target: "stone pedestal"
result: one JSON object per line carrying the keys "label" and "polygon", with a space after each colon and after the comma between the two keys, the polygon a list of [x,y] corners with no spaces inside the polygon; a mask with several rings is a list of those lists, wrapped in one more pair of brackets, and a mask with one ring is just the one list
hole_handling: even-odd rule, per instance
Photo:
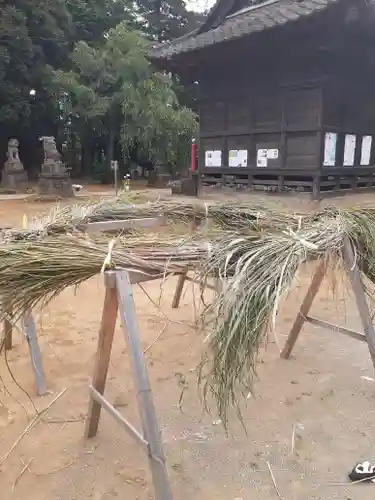
{"label": "stone pedestal", "polygon": [[12,190],[23,189],[27,187],[28,179],[27,174],[19,157],[19,143],[17,139],[10,139],[8,143],[8,148],[7,157],[2,174],[2,181],[1,186],[2,188]]}
{"label": "stone pedestal", "polygon": [[58,152],[56,146],[54,137],[42,137],[44,152],[44,162],[42,166],[38,181],[39,194],[49,196],[56,196],[67,197],[74,196],[74,192],[72,186],[70,176],[61,160],[61,156]]}
{"label": "stone pedestal", "polygon": [[180,180],[171,182],[171,190],[172,194],[179,194],[187,196],[197,196],[198,190],[198,177],[195,173],[188,178],[185,178]]}
{"label": "stone pedestal", "polygon": [[39,194],[52,196],[55,195],[66,197],[73,196],[74,194],[69,174],[65,169],[65,165],[61,162],[45,161],[42,166],[41,174],[39,174],[38,185]]}

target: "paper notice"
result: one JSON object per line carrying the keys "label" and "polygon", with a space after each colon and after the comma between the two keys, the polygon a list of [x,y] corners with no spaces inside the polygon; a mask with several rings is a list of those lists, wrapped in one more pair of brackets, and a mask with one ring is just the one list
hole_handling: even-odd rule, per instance
{"label": "paper notice", "polygon": [[337,135],[336,133],[326,133],[325,135],[324,154],[324,158],[323,165],[326,166],[334,166],[335,164],[336,153]]}
{"label": "paper notice", "polygon": [[232,167],[247,167],[248,157],[248,151],[246,150],[230,150],[229,153],[229,166]]}
{"label": "paper notice", "polygon": [[372,144],[372,136],[363,136],[362,140],[361,151],[361,157],[360,164],[366,166],[370,165],[371,150]]}
{"label": "paper notice", "polygon": [[345,137],[344,154],[343,166],[353,166],[354,164],[355,155],[356,141],[356,136],[351,134],[347,134]]}
{"label": "paper notice", "polygon": [[222,154],[221,150],[213,150],[211,151],[206,151],[205,154],[205,166],[208,167],[221,167],[222,165]]}
{"label": "paper notice", "polygon": [[266,149],[258,149],[257,152],[257,167],[267,167],[268,162],[267,157],[268,150]]}

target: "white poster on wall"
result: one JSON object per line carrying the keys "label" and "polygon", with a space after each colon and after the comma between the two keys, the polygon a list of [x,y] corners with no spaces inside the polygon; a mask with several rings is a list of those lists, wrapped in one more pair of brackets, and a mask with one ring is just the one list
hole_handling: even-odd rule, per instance
{"label": "white poster on wall", "polygon": [[268,150],[266,149],[258,149],[257,152],[257,167],[267,167],[268,163]]}
{"label": "white poster on wall", "polygon": [[221,167],[222,165],[222,154],[221,150],[212,150],[210,151],[206,151],[205,154],[205,166],[208,167]]}
{"label": "white poster on wall", "polygon": [[361,154],[360,165],[362,165],[366,166],[370,165],[371,150],[372,144],[372,136],[363,136],[362,141],[361,150]]}
{"label": "white poster on wall", "polygon": [[336,153],[337,139],[337,135],[338,134],[329,132],[325,134],[324,151],[324,156],[323,165],[326,166],[334,166],[335,164]]}
{"label": "white poster on wall", "polygon": [[267,152],[267,158],[270,159],[278,159],[279,157],[279,150],[277,149],[268,149]]}
{"label": "white poster on wall", "polygon": [[345,136],[344,153],[343,165],[346,166],[353,166],[354,164],[355,153],[356,141],[356,136],[352,134],[346,134]]}
{"label": "white poster on wall", "polygon": [[246,150],[230,150],[229,153],[229,166],[232,167],[247,167],[248,157],[248,151]]}

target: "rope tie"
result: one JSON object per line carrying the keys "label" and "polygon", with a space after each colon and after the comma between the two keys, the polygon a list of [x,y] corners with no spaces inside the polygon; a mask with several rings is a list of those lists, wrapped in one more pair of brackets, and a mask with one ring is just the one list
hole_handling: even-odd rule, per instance
{"label": "rope tie", "polygon": [[108,244],[108,251],[106,256],[104,259],[103,264],[101,270],[101,274],[103,274],[105,270],[111,268],[112,266],[112,253],[116,240],[115,238],[111,240],[110,240]]}

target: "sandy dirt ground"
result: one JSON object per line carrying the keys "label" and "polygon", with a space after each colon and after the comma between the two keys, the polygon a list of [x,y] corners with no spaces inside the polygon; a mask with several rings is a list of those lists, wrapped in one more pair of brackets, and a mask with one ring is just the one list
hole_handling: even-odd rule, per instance
{"label": "sandy dirt ground", "polygon": [[[375,461],[373,439],[375,432],[375,385],[373,369],[366,345],[336,333],[306,324],[295,348],[293,358],[287,361],[280,359],[277,344],[284,342],[310,279],[312,268],[307,268],[301,275],[296,288],[287,300],[278,319],[275,337],[271,337],[267,349],[262,350],[255,396],[246,399],[243,412],[247,435],[233,413],[228,437],[215,415],[203,411],[197,388],[196,367],[204,348],[203,337],[194,327],[194,318],[199,312],[199,305],[193,306],[193,285],[187,285],[179,310],[170,307],[176,281],[173,277],[164,285],[160,309],[153,304],[160,298],[160,282],[149,282],[144,286],[152,300],[136,285],[134,292],[143,345],[147,349],[146,357],[166,453],[174,500],[335,500],[374,500],[375,484],[349,484],[346,476],[358,460]],[[98,437],[88,441],[83,440],[84,422],[88,405],[88,385],[91,377],[104,292],[101,276],[84,283],[78,290],[68,289],[41,313],[36,312],[39,338],[50,395],[37,397],[26,343],[21,334],[14,331],[14,349],[0,359],[0,500],[148,500],[154,497],[146,458],[120,427],[103,411]],[[121,325],[118,321],[106,392],[107,398],[134,424],[139,424],[127,349]],[[332,301],[332,283],[327,279],[313,307],[312,315],[361,331],[353,299],[344,280],[338,283],[339,299]],[[24,212],[31,216],[51,205],[13,200],[0,202],[0,225],[20,225]],[[39,424],[26,434],[8,457],[8,452],[35,414],[34,405],[41,411],[64,388],[68,389]],[[374,195],[368,194],[330,202],[338,204],[375,205]],[[272,198],[268,203],[295,211],[302,207],[302,201]],[[178,405],[183,388],[182,409]],[[148,349],[164,328],[162,336]],[[265,198],[257,196],[255,200],[264,202]],[[304,209],[312,208],[306,201]],[[7,364],[17,382],[12,379]]]}

